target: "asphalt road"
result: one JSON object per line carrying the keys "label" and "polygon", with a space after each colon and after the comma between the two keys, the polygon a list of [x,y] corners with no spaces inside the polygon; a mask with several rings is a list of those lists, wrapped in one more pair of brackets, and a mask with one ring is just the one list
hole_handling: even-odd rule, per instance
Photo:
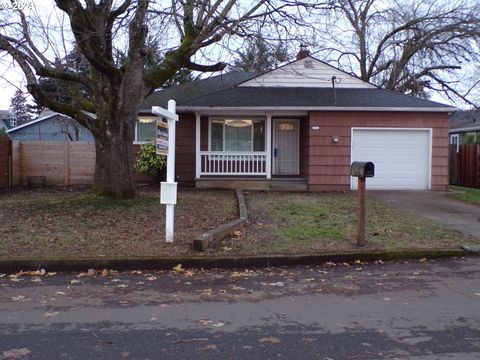
{"label": "asphalt road", "polygon": [[326,264],[322,266],[241,270],[176,271],[97,274],[54,274],[39,276],[0,274],[0,359],[93,359],[318,359],[327,360],[350,359],[449,359],[464,360],[480,359],[480,257],[471,258],[383,263]]}

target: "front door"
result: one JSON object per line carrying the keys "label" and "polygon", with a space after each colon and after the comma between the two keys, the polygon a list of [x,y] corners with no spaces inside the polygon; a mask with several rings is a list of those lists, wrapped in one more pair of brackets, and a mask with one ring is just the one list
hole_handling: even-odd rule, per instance
{"label": "front door", "polygon": [[273,164],[272,171],[273,175],[299,175],[299,119],[273,119]]}

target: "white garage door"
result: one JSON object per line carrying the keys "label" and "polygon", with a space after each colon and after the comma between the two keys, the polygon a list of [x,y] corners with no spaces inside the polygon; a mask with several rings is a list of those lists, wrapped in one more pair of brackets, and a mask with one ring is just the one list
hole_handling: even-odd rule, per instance
{"label": "white garage door", "polygon": [[[366,179],[367,189],[392,190],[424,190],[429,188],[430,164],[430,130],[422,130],[352,129],[352,161],[372,161],[375,166],[375,177]],[[351,177],[351,189],[357,189],[357,179]]]}

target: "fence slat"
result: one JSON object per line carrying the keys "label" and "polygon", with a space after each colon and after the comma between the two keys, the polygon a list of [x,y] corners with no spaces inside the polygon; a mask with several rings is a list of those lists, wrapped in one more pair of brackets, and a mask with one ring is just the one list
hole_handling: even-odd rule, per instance
{"label": "fence slat", "polygon": [[459,145],[457,151],[457,145],[450,145],[449,152],[449,183],[452,185],[471,187],[480,187],[480,145],[474,144],[467,144],[463,145]]}

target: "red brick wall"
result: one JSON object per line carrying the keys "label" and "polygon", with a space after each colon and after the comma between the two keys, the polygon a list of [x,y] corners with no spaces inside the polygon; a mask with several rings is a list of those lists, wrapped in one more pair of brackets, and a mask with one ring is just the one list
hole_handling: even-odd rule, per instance
{"label": "red brick wall", "polygon": [[[301,146],[306,147],[302,161],[304,170],[308,177],[309,190],[316,191],[336,191],[349,190],[350,186],[349,166],[350,162],[351,127],[381,127],[432,128],[433,145],[432,150],[432,190],[447,190],[448,184],[448,115],[444,113],[417,113],[373,112],[311,112],[307,132],[309,141]],[[335,145],[332,140],[333,136],[339,136],[339,142]],[[318,126],[320,130],[313,130],[312,126]]]}

